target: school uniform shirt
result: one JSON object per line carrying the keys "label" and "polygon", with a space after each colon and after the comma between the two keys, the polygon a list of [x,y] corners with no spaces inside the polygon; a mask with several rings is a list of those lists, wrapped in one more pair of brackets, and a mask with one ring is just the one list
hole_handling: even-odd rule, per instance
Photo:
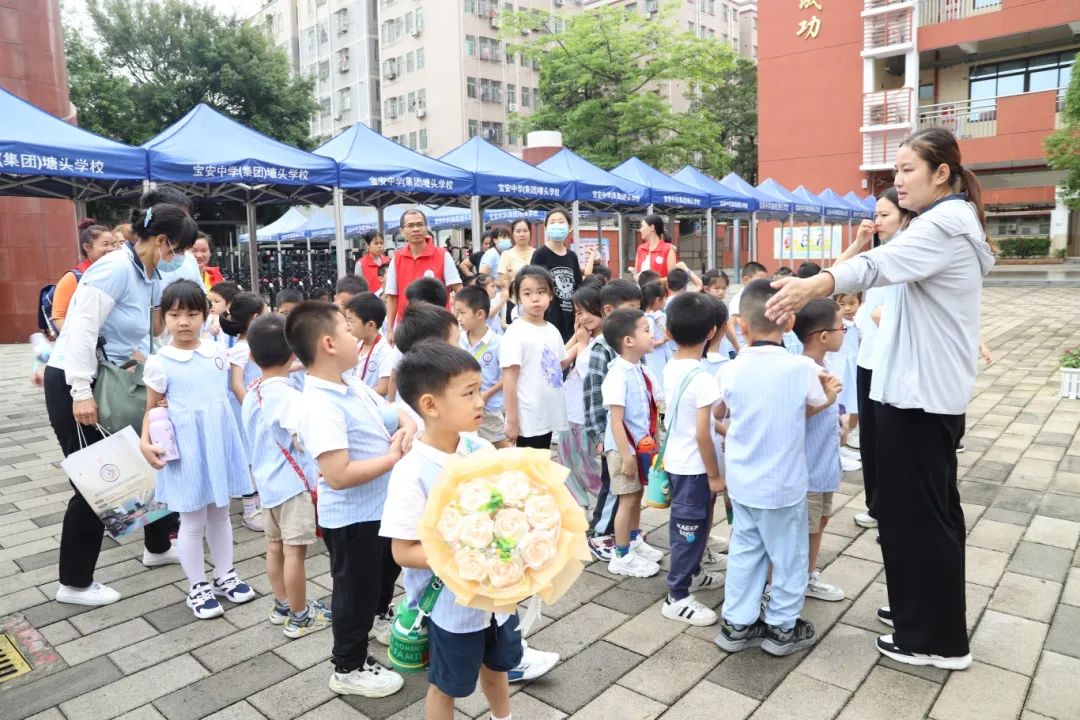
{"label": "school uniform shirt", "polygon": [[584,379],[588,370],[588,359],[595,344],[602,339],[602,336],[597,336],[590,339],[584,350],[579,352],[564,381],[564,395],[566,403],[567,419],[569,423],[584,426],[585,422]]}
{"label": "school uniform shirt", "polygon": [[863,303],[855,314],[855,324],[859,330],[860,337],[859,348],[856,359],[857,366],[869,370],[874,369],[879,352],[880,343],[878,339],[880,328],[879,324],[873,320],[872,314],[876,309],[881,308],[882,322],[884,316],[888,311],[889,297],[894,289],[890,286],[870,288],[865,294]]}
{"label": "school uniform shirt", "polygon": [[246,340],[237,340],[235,344],[225,352],[229,366],[229,371],[226,376],[227,382],[228,394],[237,425],[243,433],[242,410],[241,401],[233,391],[231,379],[231,368],[235,366],[241,368],[243,373],[242,382],[245,389],[255,380],[261,377],[261,371],[257,365],[250,360],[250,349]]}
{"label": "school uniform shirt", "polygon": [[728,304],[729,316],[732,320],[737,341],[740,347],[744,347],[746,343],[745,339],[742,333],[740,324],[733,319],[740,314],[740,307],[743,291],[741,288],[733,297]]}
{"label": "school uniform shirt", "polygon": [[806,444],[806,406],[824,406],[826,398],[818,377],[821,369],[808,357],[791,355],[784,348],[772,345],[745,348],[722,369],[719,391],[731,418],[725,445],[725,469],[729,494],[732,500],[749,507],[768,509],[788,507],[803,500],[809,487]]}
{"label": "school uniform shirt", "polygon": [[563,391],[563,374],[561,363],[567,356],[565,346],[557,329],[548,322],[541,326],[519,319],[510,326],[503,337],[500,349],[500,368],[520,366],[518,385],[519,433],[523,437],[533,437],[568,429]]}
{"label": "school uniform shirt", "polygon": [[151,308],[160,305],[161,290],[160,275],[155,271],[153,277],[147,278],[145,269],[129,242],[118,250],[107,254],[89,267],[79,283],[70,303],[64,325],[52,351],[47,365],[64,371],[74,401],[92,398],[91,383],[97,372],[97,345],[99,337],[105,340],[104,352],[109,361],[117,365],[123,364],[149,340]]}
{"label": "school uniform shirt", "polygon": [[[459,344],[461,348],[469,352],[480,365],[482,382],[481,390],[486,391],[502,380],[502,370],[500,366],[500,350],[502,338],[489,329],[483,337],[474,345],[469,342],[468,333],[462,331],[460,335]],[[504,406],[503,393],[501,389],[492,395],[485,404],[485,411],[492,413],[502,412]]]}
{"label": "school uniform shirt", "polygon": [[[438,479],[442,469],[451,456],[425,443],[421,436],[415,439],[411,450],[395,466],[391,474],[390,488],[382,516],[379,535],[393,539],[419,540],[418,526],[432,488]],[[485,630],[490,624],[492,613],[459,605],[452,590],[444,586],[438,597],[429,619],[443,630],[456,633],[469,633]],[[402,578],[409,607],[415,609],[432,576],[431,570],[403,568]],[[481,449],[490,448],[491,444],[470,433],[461,435],[456,455],[464,456]],[[503,614],[494,614],[499,626],[511,616]]]}
{"label": "school uniform shirt", "polygon": [[359,351],[358,362],[354,370],[356,378],[372,389],[376,388],[381,379],[389,378],[395,366],[394,362],[395,358],[394,349],[387,341],[380,336],[374,342],[371,347],[360,346]]}
{"label": "school uniform shirt", "polygon": [[[707,372],[719,383],[723,367],[730,361],[730,357],[724,352],[708,352],[702,362],[702,368]],[[717,466],[722,476],[725,471],[725,465],[723,448],[724,444],[724,437],[716,430],[716,419],[712,418],[710,422],[710,431],[717,461]]]}
{"label": "school uniform shirt", "polygon": [[493,247],[485,251],[481,257],[479,262],[476,266],[477,272],[484,273],[494,278],[498,273],[499,268],[500,254],[497,248]]}
{"label": "school uniform shirt", "polygon": [[[390,434],[386,427],[383,410],[387,403],[365,384],[354,380],[339,384],[308,375],[303,396],[304,404],[300,427],[301,440],[311,457],[317,462],[320,454],[347,449],[350,461],[372,459],[386,455],[390,446]],[[321,475],[318,480],[318,513],[321,527],[340,528],[354,523],[377,521],[381,517],[389,480],[388,473],[361,485],[341,490],[332,489]]]}
{"label": "school uniform shirt", "polygon": [[[288,378],[274,377],[262,380],[246,394],[242,409],[243,426],[251,464],[251,471],[263,507],[272,508],[313,487],[319,475],[317,466],[300,441],[299,436],[303,407],[303,396],[291,383]],[[290,454],[297,467],[287,458],[284,451]]]}
{"label": "school uniform shirt", "polygon": [[842,382],[843,388],[837,400],[838,404],[844,406],[844,412],[851,413],[858,413],[857,401],[856,376],[857,358],[860,340],[859,328],[851,320],[843,320],[842,324],[847,330],[840,350],[834,353],[826,353],[826,363],[830,373],[835,374]]}
{"label": "school uniform shirt", "polygon": [[808,479],[808,492],[826,493],[838,491],[842,475],[840,455],[840,402],[834,402],[825,409],[806,420],[806,448]]}
{"label": "school uniform shirt", "polygon": [[501,291],[499,291],[494,298],[491,299],[489,307],[489,314],[486,323],[489,329],[498,335],[502,335],[504,331],[501,318],[502,312],[496,312],[495,308],[500,302]]}
{"label": "school uniform shirt", "polygon": [[[667,362],[672,358],[671,343],[667,341],[656,347],[649,353],[644,356],[643,360],[646,366],[656,378],[662,378]],[[645,312],[645,316],[649,323],[651,335],[654,340],[664,339],[666,332],[666,313],[663,309],[649,312]]]}
{"label": "school uniform shirt", "polygon": [[[619,355],[612,364],[602,384],[601,389],[604,407],[610,413],[611,406],[622,406],[624,410],[624,421],[632,451],[645,436],[649,435],[652,416],[651,410],[662,397],[657,396],[663,394],[659,383],[641,363],[631,363]],[[609,452],[618,450],[611,424],[608,423],[604,440],[604,451]]]}
{"label": "school uniform shirt", "polygon": [[673,359],[666,365],[663,385],[666,404],[665,425],[668,435],[664,461],[666,471],[681,475],[697,475],[706,473],[705,464],[698,447],[696,436],[697,414],[700,408],[713,406],[719,399],[720,395],[716,380],[706,372],[699,372],[687,385],[680,398],[679,392],[685,377],[693,370],[703,370],[700,360],[684,359]]}
{"label": "school uniform shirt", "polygon": [[575,331],[575,311],[572,297],[582,282],[582,274],[578,257],[574,251],[567,249],[561,256],[545,244],[534,252],[531,263],[546,268],[551,274],[554,284],[554,296],[546,314],[546,319],[558,329],[563,338],[564,342],[568,341]]}

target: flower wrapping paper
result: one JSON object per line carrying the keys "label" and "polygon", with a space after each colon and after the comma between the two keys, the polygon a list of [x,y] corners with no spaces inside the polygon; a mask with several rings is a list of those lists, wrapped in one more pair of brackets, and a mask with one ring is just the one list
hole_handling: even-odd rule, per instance
{"label": "flower wrapping paper", "polygon": [[453,591],[459,604],[489,612],[514,613],[519,602],[537,595],[550,605],[562,597],[583,570],[583,563],[592,559],[586,542],[587,520],[564,483],[570,471],[552,460],[549,451],[523,448],[488,449],[465,456],[456,456],[447,462],[430,494],[419,525],[419,535],[432,571]]}

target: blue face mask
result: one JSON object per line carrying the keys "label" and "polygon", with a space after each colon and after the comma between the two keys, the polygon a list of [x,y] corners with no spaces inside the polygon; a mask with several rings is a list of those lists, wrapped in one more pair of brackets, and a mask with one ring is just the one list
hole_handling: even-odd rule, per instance
{"label": "blue face mask", "polygon": [[165,273],[170,273],[178,271],[182,267],[185,255],[174,252],[172,256],[169,260],[159,259],[157,266],[157,271]]}
{"label": "blue face mask", "polygon": [[546,231],[546,235],[548,239],[558,242],[564,241],[569,234],[569,226],[566,224],[552,224],[547,226]]}
{"label": "blue face mask", "polygon": [[509,250],[512,246],[512,241],[508,238],[503,238],[497,241],[497,248],[500,252],[504,252]]}

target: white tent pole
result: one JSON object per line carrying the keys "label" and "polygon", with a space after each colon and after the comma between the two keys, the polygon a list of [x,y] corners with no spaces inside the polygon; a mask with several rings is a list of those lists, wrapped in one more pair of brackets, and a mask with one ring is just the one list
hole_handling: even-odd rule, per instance
{"label": "white tent pole", "polygon": [[333,195],[333,205],[335,229],[335,245],[337,253],[337,277],[343,277],[347,272],[346,249],[343,221],[343,194],[341,188],[335,188]]}
{"label": "white tent pole", "polygon": [[822,222],[821,227],[822,227],[821,250],[821,266],[824,267],[825,265],[825,250],[826,234],[825,236],[826,229],[825,216],[826,215],[822,214]]}
{"label": "white tent pole", "polygon": [[[749,237],[748,259],[756,259],[757,255],[758,219],[757,211],[753,211],[751,218]],[[737,277],[741,271],[742,266],[739,262],[738,254],[736,256],[736,262],[735,273]]]}
{"label": "white tent pole", "polygon": [[574,200],[572,203],[572,207],[571,214],[572,214],[571,223],[573,230],[573,243],[576,248],[580,240],[580,232],[579,228],[580,214],[580,204],[578,200]]}
{"label": "white tent pole", "polygon": [[713,217],[713,211],[711,207],[706,210],[706,241],[707,245],[706,252],[707,268],[716,268],[716,229]]}
{"label": "white tent pole", "polygon": [[615,275],[616,278],[622,278],[625,271],[624,232],[624,221],[623,214],[620,212],[616,214],[617,226],[617,272]]}
{"label": "white tent pole", "polygon": [[737,215],[734,220],[733,259],[733,278],[737,278],[739,273],[740,261],[741,231],[741,220]]}
{"label": "white tent pole", "polygon": [[475,250],[481,248],[481,238],[483,231],[483,215],[480,203],[480,198],[477,194],[470,198],[471,220],[471,234],[472,246]]}
{"label": "white tent pole", "polygon": [[313,270],[311,248],[311,241],[309,237],[306,240],[307,260],[308,278],[313,284]]}
{"label": "white tent pole", "polygon": [[793,270],[794,268],[795,244],[796,243],[794,229],[794,213],[789,213],[790,241],[790,254],[789,259]]}
{"label": "white tent pole", "polygon": [[279,287],[284,287],[283,270],[282,247],[280,237],[277,241],[277,262],[279,278]]}
{"label": "white tent pole", "polygon": [[254,204],[250,202],[246,204],[246,216],[248,229],[249,245],[250,281],[251,284],[250,291],[258,294],[259,282],[259,258],[257,242],[256,213],[256,208]]}
{"label": "white tent pole", "polygon": [[594,269],[597,261],[610,263],[610,251],[606,260],[605,260],[602,253],[603,245],[602,222],[600,215],[597,213],[596,218],[597,241],[596,248],[596,256],[594,260]]}

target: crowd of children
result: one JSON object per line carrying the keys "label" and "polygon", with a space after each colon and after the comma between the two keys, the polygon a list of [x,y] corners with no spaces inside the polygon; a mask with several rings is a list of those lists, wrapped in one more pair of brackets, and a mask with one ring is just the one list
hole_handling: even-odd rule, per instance
{"label": "crowd of children", "polygon": [[[189,280],[167,286],[159,310],[169,342],[147,361],[148,408],[167,407],[182,458],[171,462],[143,423],[142,452],[158,471],[158,499],[182,514],[177,553],[191,588],[186,603],[200,620],[224,614],[217,597],[245,603],[257,595],[233,570],[229,498],[243,497],[245,527],[265,533],[267,572],[273,594],[267,616],[292,639],[329,625],[333,636],[331,690],[380,698],[401,689],[404,680],[369,653],[369,639],[388,644],[398,577],[413,605],[432,579],[416,529],[427,497],[447,457],[491,446],[552,449],[571,472],[566,485],[589,518],[589,548],[612,574],[644,579],[659,573],[665,552],[647,542],[640,518],[652,460],[661,451],[669,487],[667,594],[660,611],[665,619],[699,626],[721,624],[715,643],[730,653],[755,645],[774,655],[790,654],[815,642],[814,628],[800,617],[805,597],[841,601],[844,591],[821,580],[816,562],[845,459],[844,434],[855,427],[853,391],[858,337],[851,320],[860,303],[857,295],[813,301],[784,327],[765,320],[765,303],[774,292],[764,267],[752,261],[742,269],[743,288],[727,305],[728,277],[713,269],[699,277],[680,263],[663,279],[648,269],[632,281],[590,272],[572,294],[539,264],[523,264],[505,289],[481,271],[453,294],[437,278],[421,277],[404,289],[407,307],[388,338],[386,304],[361,276],[342,277],[330,303],[282,290],[273,313],[262,298],[225,281],[205,290]],[[511,716],[507,682],[538,677],[559,660],[525,645],[516,618],[462,608],[444,588],[430,617],[429,718],[451,718],[454,699],[473,693],[478,679],[497,720]],[[329,609],[306,594],[305,556],[319,536],[328,548],[333,586]],[[718,502],[732,523],[731,544],[711,534]],[[693,593],[722,587],[727,592],[720,616]],[[573,313],[562,330],[547,320],[552,302]],[[210,582],[204,572],[203,537],[215,568]]]}

